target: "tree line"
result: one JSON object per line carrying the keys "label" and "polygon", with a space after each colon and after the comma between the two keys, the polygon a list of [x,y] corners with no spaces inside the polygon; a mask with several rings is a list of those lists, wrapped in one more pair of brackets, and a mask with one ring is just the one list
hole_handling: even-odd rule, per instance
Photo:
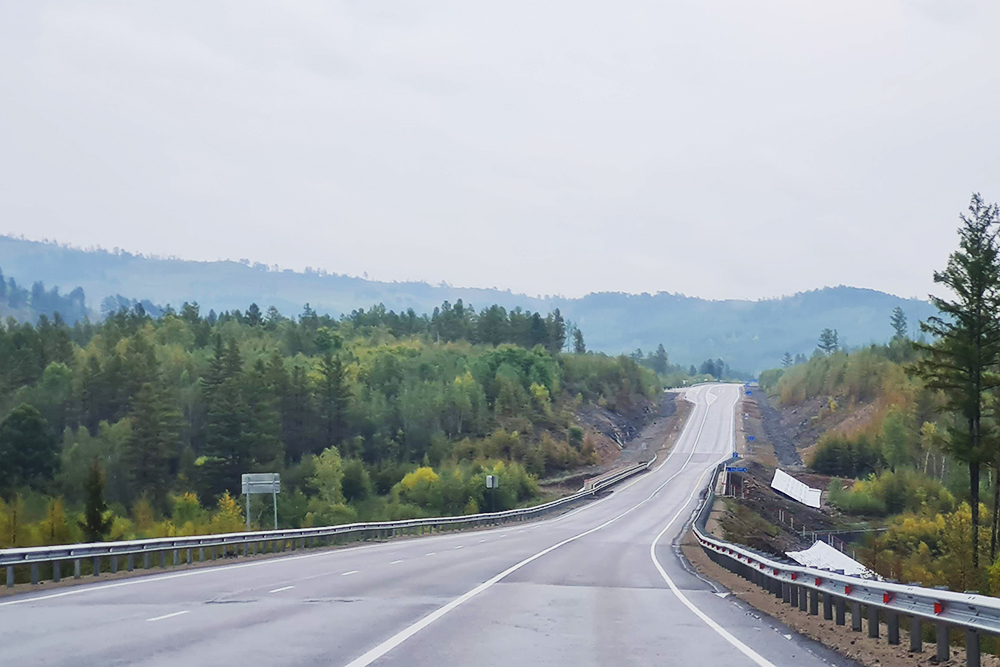
{"label": "tree line", "polygon": [[[117,533],[126,534],[141,524],[136,513],[178,523],[199,501],[231,518],[242,472],[280,471],[285,483],[279,509],[285,525],[426,514],[479,506],[479,476],[500,466],[516,491],[505,502],[521,503],[538,490],[530,480],[597,460],[594,439],[575,423],[575,412],[584,401],[624,409],[659,396],[657,375],[627,356],[563,353],[568,333],[584,349],[582,334],[555,311],[547,315],[492,307],[478,313],[458,302],[444,305],[428,316],[393,313],[380,306],[337,318],[318,314],[308,307],[295,319],[257,307],[202,315],[196,302],[152,316],[140,302],[117,311],[97,324],[83,319],[71,327],[60,319],[39,318],[37,325],[8,319],[0,329],[0,491],[10,517],[20,497],[33,517],[42,517],[56,498],[70,508],[93,507],[99,494],[109,504],[85,522],[92,534],[102,533],[102,516],[119,518]],[[429,468],[410,484],[400,486],[407,475]],[[198,525],[211,526],[210,511]]]}

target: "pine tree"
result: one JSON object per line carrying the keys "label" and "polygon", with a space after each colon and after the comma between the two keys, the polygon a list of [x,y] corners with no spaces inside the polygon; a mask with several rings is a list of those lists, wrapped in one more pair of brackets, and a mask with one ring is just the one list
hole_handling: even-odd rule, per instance
{"label": "pine tree", "polygon": [[573,333],[574,339],[574,352],[577,354],[586,354],[586,347],[583,334],[579,328],[575,328]]}
{"label": "pine tree", "polygon": [[920,326],[923,331],[932,335],[936,341],[933,345],[915,344],[925,354],[913,368],[915,374],[924,379],[928,388],[942,391],[947,399],[945,408],[960,416],[960,424],[949,428],[948,447],[953,456],[967,464],[970,478],[971,536],[973,567],[979,567],[979,493],[981,464],[995,459],[997,453],[989,451],[988,427],[984,421],[984,407],[989,394],[1000,386],[1000,376],[989,371],[1000,359],[1000,321],[996,318],[1000,305],[1000,268],[997,233],[1000,222],[1000,208],[986,203],[975,193],[969,207],[969,215],[961,214],[960,248],[951,254],[945,271],[934,273],[934,282],[947,287],[957,298],[953,301],[931,296],[930,300],[944,316],[930,318]]}
{"label": "pine tree", "polygon": [[793,357],[790,353],[786,351],[782,359],[782,366],[785,368],[791,367],[794,363]]}
{"label": "pine tree", "polygon": [[838,335],[836,331],[829,328],[825,328],[820,335],[818,346],[824,353],[831,354],[837,350],[839,346],[838,341]]}
{"label": "pine tree", "polygon": [[180,412],[172,406],[165,391],[158,390],[152,383],[146,383],[139,391],[130,414],[132,430],[124,454],[134,496],[146,495],[160,508],[165,508],[167,493],[170,487],[170,464],[179,452],[179,437],[181,422]]}
{"label": "pine tree", "polygon": [[656,352],[652,356],[652,369],[657,373],[662,375],[666,374],[669,368],[669,360],[668,355],[663,344],[661,342],[657,348]]}
{"label": "pine tree", "polygon": [[566,327],[565,322],[558,308],[557,307],[547,319],[548,329],[548,341],[547,348],[552,354],[556,354],[562,350],[566,340]]}
{"label": "pine tree", "polygon": [[111,527],[113,520],[108,511],[108,507],[104,499],[105,479],[104,471],[95,458],[90,465],[84,488],[85,496],[85,502],[84,521],[80,522],[85,541],[90,543],[103,541]]}
{"label": "pine tree", "polygon": [[894,337],[900,339],[907,339],[908,335],[908,324],[906,316],[901,307],[897,306],[893,311],[889,321],[895,332]]}

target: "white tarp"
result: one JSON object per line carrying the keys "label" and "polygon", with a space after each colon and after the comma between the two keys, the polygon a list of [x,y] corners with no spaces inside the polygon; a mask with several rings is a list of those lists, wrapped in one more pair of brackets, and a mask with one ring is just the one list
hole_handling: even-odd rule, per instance
{"label": "white tarp", "polygon": [[771,484],[772,488],[808,506],[816,508],[820,508],[821,504],[821,490],[812,488],[792,477],[779,469],[776,469]]}
{"label": "white tarp", "polygon": [[787,552],[787,556],[804,566],[832,571],[841,570],[847,575],[871,577],[872,573],[862,564],[824,542],[818,541],[810,548],[802,551],[792,552]]}

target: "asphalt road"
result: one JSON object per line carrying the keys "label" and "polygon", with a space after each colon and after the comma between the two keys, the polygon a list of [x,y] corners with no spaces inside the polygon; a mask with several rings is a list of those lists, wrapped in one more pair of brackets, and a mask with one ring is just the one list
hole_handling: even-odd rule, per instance
{"label": "asphalt road", "polygon": [[307,665],[621,665],[854,665],[756,613],[687,570],[671,543],[679,535],[713,466],[731,451],[738,386],[709,385],[688,390],[687,397],[696,404],[672,453],[648,473],[621,485],[606,497],[550,520],[492,530],[432,536],[95,584],[0,600],[0,665],[207,665],[240,664]]}

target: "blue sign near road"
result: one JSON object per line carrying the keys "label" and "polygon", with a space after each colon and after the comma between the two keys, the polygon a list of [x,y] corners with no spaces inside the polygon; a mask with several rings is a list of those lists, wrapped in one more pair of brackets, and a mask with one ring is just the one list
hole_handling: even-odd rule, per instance
{"label": "blue sign near road", "polygon": [[739,454],[737,452],[733,452],[732,457],[733,459],[737,459],[739,458]]}
{"label": "blue sign near road", "polygon": [[747,436],[747,440],[750,441],[755,441],[755,436],[750,435],[752,436]]}
{"label": "blue sign near road", "polygon": [[752,395],[752,391],[747,390],[745,393],[745,395],[749,396]]}
{"label": "blue sign near road", "polygon": [[737,472],[744,473],[748,472],[748,468],[746,467],[733,467],[727,466],[726,468],[726,472]]}

